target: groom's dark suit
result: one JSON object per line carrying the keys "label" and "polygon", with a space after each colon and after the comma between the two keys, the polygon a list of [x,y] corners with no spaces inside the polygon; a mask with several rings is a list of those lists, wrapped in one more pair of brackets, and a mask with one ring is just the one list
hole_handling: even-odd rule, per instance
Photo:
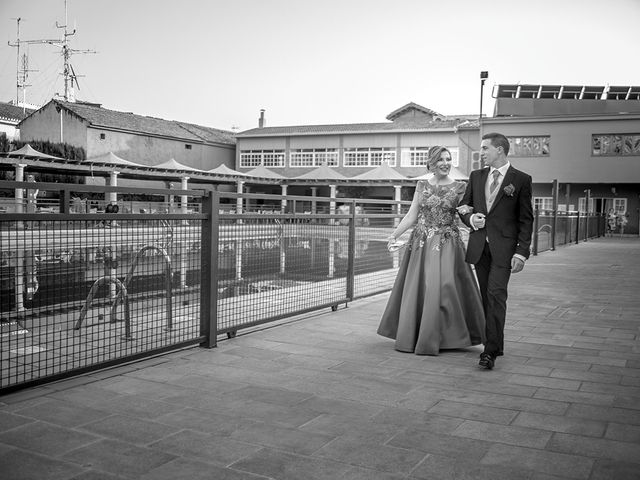
{"label": "groom's dark suit", "polygon": [[464,223],[471,227],[466,256],[466,261],[475,265],[485,311],[487,339],[484,352],[489,354],[494,358],[504,350],[504,328],[506,313],[507,289],[511,271],[511,260],[515,253],[525,258],[529,258],[533,220],[532,197],[532,180],[529,175],[510,166],[506,173],[491,207],[488,212],[485,190],[490,169],[489,167],[471,172],[468,185],[460,205],[473,206],[473,212],[485,214],[485,227],[477,230],[471,226],[471,212],[461,216]]}

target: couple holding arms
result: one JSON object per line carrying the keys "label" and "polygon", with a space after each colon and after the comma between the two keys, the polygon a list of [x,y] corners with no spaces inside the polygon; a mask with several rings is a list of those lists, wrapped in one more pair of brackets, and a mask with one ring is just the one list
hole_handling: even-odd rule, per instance
{"label": "couple holding arms", "polygon": [[[467,184],[453,180],[449,175],[452,165],[450,152],[445,147],[434,147],[429,151],[428,169],[435,175],[427,180],[418,182],[410,209],[395,229],[388,242],[391,246],[409,227],[414,226],[399,271],[378,329],[378,334],[395,340],[395,350],[435,356],[440,350],[461,348],[484,343],[484,349],[480,356],[479,367],[489,370],[493,368],[497,357],[503,354],[508,281],[511,274],[521,271],[529,255],[533,222],[532,177],[512,167],[507,158],[509,151],[509,140],[499,132],[483,135],[480,154],[485,168],[473,171]],[[457,216],[471,229],[466,251],[457,226]],[[475,274],[469,264],[475,265]]]}

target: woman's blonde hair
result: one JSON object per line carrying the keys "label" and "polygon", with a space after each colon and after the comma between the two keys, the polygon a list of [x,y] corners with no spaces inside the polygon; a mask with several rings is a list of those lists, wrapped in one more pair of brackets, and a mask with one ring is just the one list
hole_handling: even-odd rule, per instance
{"label": "woman's blonde hair", "polygon": [[439,160],[443,152],[447,152],[451,156],[449,149],[443,146],[432,146],[429,151],[429,157],[427,163],[427,168],[430,172],[432,169]]}

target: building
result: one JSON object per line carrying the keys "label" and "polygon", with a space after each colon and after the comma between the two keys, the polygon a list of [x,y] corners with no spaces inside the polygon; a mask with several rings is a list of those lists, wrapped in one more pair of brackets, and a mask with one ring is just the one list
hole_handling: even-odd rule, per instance
{"label": "building", "polygon": [[619,214],[628,214],[626,233],[638,234],[638,218],[640,187],[640,87],[628,86],[621,87],[541,85],[496,85],[493,94],[496,100],[494,116],[483,120],[483,132],[498,131],[509,137],[511,146],[509,158],[513,165],[529,173],[533,177],[535,205],[543,210],[552,210],[554,193],[552,187],[555,179],[559,185],[559,210],[575,210],[605,214],[612,208]]}
{"label": "building", "polygon": [[174,159],[183,164],[203,170],[209,170],[222,165],[232,167],[235,162],[235,140],[233,132],[178,121],[168,120],[106,109],[98,104],[52,100],[19,122],[22,141],[41,140],[66,143],[84,148],[88,159],[112,153],[131,162],[152,166]]}
{"label": "building", "polygon": [[[429,148],[435,145],[443,145],[450,148],[454,163],[464,174],[468,172],[473,150],[477,150],[478,142],[477,115],[446,116],[414,103],[409,103],[387,115],[387,122],[371,123],[266,127],[263,109],[257,127],[237,134],[236,169],[243,172],[262,165],[285,177],[284,183],[291,183],[289,193],[303,195],[309,188],[297,187],[295,179],[307,176],[317,167],[326,166],[338,174],[354,181],[344,183],[351,185],[338,188],[338,194],[353,191],[353,187],[361,186],[366,189],[367,198],[395,198],[388,187],[398,182],[398,176],[390,171],[389,179],[377,178],[374,185],[369,179],[357,177],[385,163],[407,181],[406,185],[415,186],[415,181],[409,179],[425,174]],[[471,126],[475,120],[475,145],[463,141],[457,130],[460,125]],[[404,189],[403,198],[411,198],[411,190]]]}
{"label": "building", "polygon": [[31,114],[34,110],[33,108],[28,108],[10,103],[0,102],[0,134],[4,133],[8,141],[18,140],[20,137],[18,126],[19,122],[23,120],[27,115]]}

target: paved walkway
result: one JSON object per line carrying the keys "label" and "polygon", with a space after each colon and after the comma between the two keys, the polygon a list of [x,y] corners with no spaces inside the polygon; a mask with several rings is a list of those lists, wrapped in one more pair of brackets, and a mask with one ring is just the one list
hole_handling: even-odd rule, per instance
{"label": "paved walkway", "polygon": [[640,479],[640,240],[613,238],[567,246],[531,259],[523,272],[513,277],[510,295],[506,352],[492,372],[476,369],[479,348],[444,353],[434,358],[394,352],[391,341],[374,334],[387,295],[359,300],[335,312],[326,311],[222,341],[216,350],[190,349],[122,367],[0,397],[0,479],[34,479],[111,479],[331,480],[454,479],[554,480],[565,479],[619,480]]}

